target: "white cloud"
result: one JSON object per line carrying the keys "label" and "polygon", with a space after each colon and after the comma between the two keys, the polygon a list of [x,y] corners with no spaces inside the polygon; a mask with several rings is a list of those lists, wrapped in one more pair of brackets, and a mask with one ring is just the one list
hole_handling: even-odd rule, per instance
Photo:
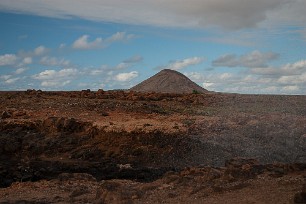
{"label": "white cloud", "polygon": [[293,85],[300,84],[300,85],[302,84],[306,85],[306,72],[301,75],[284,76],[281,76],[277,81],[278,83],[286,85]]}
{"label": "white cloud", "polygon": [[6,80],[5,81],[6,84],[13,84],[21,78],[18,77],[16,78],[10,78]]}
{"label": "white cloud", "polygon": [[193,80],[196,82],[203,85],[203,87],[211,91],[226,92],[249,93],[267,93],[264,89],[271,86],[273,84],[261,82],[260,78],[249,75],[228,73],[213,73],[211,74],[193,73],[193,75],[198,75],[197,79],[201,79],[199,80]]}
{"label": "white cloud", "polygon": [[[143,58],[142,56],[136,55],[124,60],[118,64],[114,66],[104,65],[101,66],[101,68],[94,69],[92,68],[87,68],[86,71],[89,74],[94,76],[97,75],[113,75],[113,71],[117,71],[126,69],[130,68],[134,65],[138,63],[142,62]],[[112,74],[109,74],[110,73]]]}
{"label": "white cloud", "polygon": [[123,63],[120,63],[114,67],[115,69],[120,70],[128,68],[130,65],[131,64],[127,63],[121,62]]}
{"label": "white cloud", "polygon": [[48,51],[49,50],[45,47],[41,45],[41,46],[38,47],[34,49],[34,55],[36,56],[40,56],[46,54]]}
{"label": "white cloud", "polygon": [[299,91],[300,87],[299,89],[299,86],[293,85],[291,86],[286,86],[282,88],[282,91],[289,92],[294,92]]}
{"label": "white cloud", "polygon": [[19,50],[17,54],[16,54],[18,57],[23,59],[22,62],[24,64],[31,64],[33,62],[33,58],[46,55],[50,50],[50,49],[42,45],[41,45],[31,50],[26,50],[28,51],[23,50]]}
{"label": "white cloud", "polygon": [[149,0],[145,1],[141,0],[125,1],[119,0],[102,0],[104,1],[92,0],[85,1],[77,0],[47,0],[43,1],[35,0],[20,1],[16,0],[1,0],[0,5],[1,11],[12,11],[20,13],[28,13],[36,15],[61,18],[66,18],[77,17],[96,21],[111,22],[142,25],[165,26],[186,27],[205,27],[218,26],[233,29],[255,27],[261,23],[278,23],[282,25],[286,22],[304,25],[306,15],[303,8],[306,6],[304,0],[257,0],[255,1],[235,0]]}
{"label": "white cloud", "polygon": [[22,62],[24,64],[31,64],[32,62],[32,58],[30,57],[25,57]]}
{"label": "white cloud", "polygon": [[196,72],[184,73],[187,77],[196,82],[203,85],[203,87],[207,89],[212,91],[227,92],[246,93],[267,94],[306,94],[306,60],[302,60],[290,64],[286,64],[282,66],[276,67],[256,68],[252,68],[242,72],[234,73],[236,72],[228,73],[226,72],[220,73],[216,71],[208,73],[202,73]]}
{"label": "white cloud", "polygon": [[204,59],[201,57],[194,57],[190,58],[187,58],[182,60],[178,60],[171,62],[167,65],[163,66],[159,66],[154,69],[156,69],[160,70],[165,69],[179,70],[190,66],[195,65],[202,63]]}
{"label": "white cloud", "polygon": [[48,87],[62,87],[72,82],[69,80],[65,81],[43,81],[41,84],[41,86]]}
{"label": "white cloud", "polygon": [[136,37],[136,36],[132,34],[128,34],[125,32],[118,32],[114,34],[105,40],[106,43],[110,43],[123,41],[127,41],[132,39]]}
{"label": "white cloud", "polygon": [[228,73],[224,73],[220,75],[220,79],[222,80],[226,80],[231,78],[233,75],[234,74]]}
{"label": "white cloud", "polygon": [[0,55],[0,66],[14,65],[17,61],[18,58],[17,57],[15,54],[7,54],[3,55]]}
{"label": "white cloud", "polygon": [[41,80],[52,79],[52,80],[58,78],[63,78],[70,77],[74,76],[78,74],[78,70],[76,69],[68,68],[70,69],[63,69],[59,71],[53,70],[46,70],[40,73],[33,76],[33,78]]}
{"label": "white cloud", "polygon": [[99,37],[92,41],[89,41],[89,35],[84,35],[79,38],[72,44],[72,48],[77,49],[81,49],[85,50],[92,49],[97,49],[106,47],[115,42],[123,42],[128,41],[135,37],[133,34],[126,34],[126,32],[118,32],[103,40],[101,37]]}
{"label": "white cloud", "polygon": [[0,79],[7,80],[13,76],[11,75],[0,75]]}
{"label": "white cloud", "polygon": [[120,41],[124,39],[125,37],[125,33],[123,32],[118,32],[112,35],[112,36],[107,39],[107,41],[111,43],[111,42]]}
{"label": "white cloud", "polygon": [[205,78],[203,77],[204,75],[200,73],[196,72],[187,72],[185,73],[184,74],[184,75],[191,79],[191,80],[201,82],[199,81],[203,81]]}
{"label": "white cloud", "polygon": [[40,64],[48,66],[63,66],[65,67],[70,65],[70,61],[68,60],[62,59],[58,59],[55,57],[54,57],[45,56],[41,58],[40,63]]}
{"label": "white cloud", "polygon": [[274,60],[278,58],[280,56],[276,53],[270,52],[263,53],[259,51],[256,50],[252,52],[244,55],[238,56],[237,56],[233,54],[227,54],[222,56],[218,58],[212,62],[212,65],[218,67],[250,67],[248,68],[256,67],[254,68],[261,67],[267,67],[269,62]]}
{"label": "white cloud", "polygon": [[24,57],[23,59],[15,54],[5,54],[0,56],[0,66],[7,66],[20,67],[26,65],[28,65],[32,63],[32,57]]}
{"label": "white cloud", "polygon": [[69,69],[63,69],[58,71],[54,70],[46,70],[38,74],[32,76],[32,78],[36,79],[41,81],[41,85],[47,87],[61,87],[71,83],[71,81],[77,78],[80,73],[77,69],[67,68]]}
{"label": "white cloud", "polygon": [[4,84],[13,84],[20,79],[19,77],[11,78],[14,76],[10,75],[0,75],[0,79],[2,79]]}
{"label": "white cloud", "polygon": [[27,68],[18,68],[15,72],[15,74],[18,74],[16,75],[21,74],[27,70]]}
{"label": "white cloud", "polygon": [[294,74],[292,75],[300,74],[304,72],[306,72],[306,60],[301,60],[292,64],[289,64],[291,63],[285,65],[282,69],[282,71],[288,74]]}
{"label": "white cloud", "polygon": [[136,71],[131,71],[133,72],[125,73],[120,73],[115,76],[115,80],[118,81],[123,82],[130,81],[135,78],[138,77],[138,72]]}
{"label": "white cloud", "polygon": [[215,84],[213,83],[212,83],[208,81],[203,83],[203,87],[206,89],[208,89]]}
{"label": "white cloud", "polygon": [[88,35],[84,35],[82,36],[73,43],[72,47],[75,49],[95,49],[101,47],[102,47],[102,38],[97,38],[93,41],[89,42],[88,40],[89,36]]}
{"label": "white cloud", "polygon": [[268,75],[276,77],[287,76],[301,75],[306,72],[306,60],[301,60],[294,63],[289,63],[280,67],[272,67],[258,68],[254,68],[250,69],[250,71],[252,74],[263,75]]}
{"label": "white cloud", "polygon": [[57,72],[58,71],[52,70],[46,70],[42,72],[33,76],[33,78],[40,80],[51,79],[55,78],[55,76]]}
{"label": "white cloud", "polygon": [[90,75],[95,76],[100,75],[106,72],[105,71],[102,67],[101,69],[88,69],[88,72],[86,72]]}

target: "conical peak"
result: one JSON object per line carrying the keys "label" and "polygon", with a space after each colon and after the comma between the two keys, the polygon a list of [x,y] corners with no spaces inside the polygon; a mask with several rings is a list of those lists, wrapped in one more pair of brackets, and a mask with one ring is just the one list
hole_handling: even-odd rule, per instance
{"label": "conical peak", "polygon": [[190,79],[181,73],[177,71],[168,69],[164,69],[159,72],[158,73],[130,89],[131,91],[144,92],[170,93],[191,93],[195,91],[199,92],[200,93],[207,93],[208,91],[198,85],[190,80]]}
{"label": "conical peak", "polygon": [[175,70],[169,69],[164,69],[162,70],[158,73],[163,73],[176,74],[181,75],[183,74]]}
{"label": "conical peak", "polygon": [[174,77],[181,77],[186,78],[190,80],[190,79],[183,74],[175,70],[168,69],[165,69],[161,70],[158,74],[157,72],[157,76],[159,74],[165,74],[169,76],[169,77],[173,76]]}

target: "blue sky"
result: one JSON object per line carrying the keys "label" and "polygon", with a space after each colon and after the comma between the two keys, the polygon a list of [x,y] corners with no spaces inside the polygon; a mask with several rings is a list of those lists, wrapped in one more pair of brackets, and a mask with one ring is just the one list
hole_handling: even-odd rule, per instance
{"label": "blue sky", "polygon": [[269,94],[306,94],[306,12],[306,1],[302,0],[227,0],[191,0],[187,1],[179,0],[132,0],[128,1],[118,0],[90,0],[86,1],[76,0],[47,0],[43,1],[35,0],[20,1],[16,0],[0,0],[0,90],[15,90],[38,89],[46,90],[117,89],[127,89],[153,75],[162,69],[173,69],[181,72],[208,90],[222,92]]}

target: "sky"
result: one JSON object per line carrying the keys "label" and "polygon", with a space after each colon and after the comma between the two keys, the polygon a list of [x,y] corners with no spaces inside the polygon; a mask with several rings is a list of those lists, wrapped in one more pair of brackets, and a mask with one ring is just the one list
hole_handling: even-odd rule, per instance
{"label": "sky", "polygon": [[0,0],[0,90],[25,90],[30,89],[53,90],[81,90],[85,89],[98,90],[128,89],[164,69],[171,69],[179,71],[201,86],[210,91],[249,94],[275,94],[306,95],[306,89],[306,5],[306,0],[155,0],[9,0]]}

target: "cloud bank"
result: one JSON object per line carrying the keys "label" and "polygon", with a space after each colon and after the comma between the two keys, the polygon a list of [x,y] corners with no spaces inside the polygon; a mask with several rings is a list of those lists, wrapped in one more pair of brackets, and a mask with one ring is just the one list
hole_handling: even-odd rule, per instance
{"label": "cloud bank", "polygon": [[227,54],[220,57],[212,62],[212,65],[218,67],[267,67],[269,62],[274,60],[278,58],[279,54],[271,52],[263,53],[259,51],[256,50],[254,51],[241,56],[238,56],[234,54]]}
{"label": "cloud bank", "polygon": [[306,2],[302,0],[217,0],[149,0],[145,1],[141,0],[124,1],[120,0],[89,0],[85,1],[79,0],[43,0],[29,0],[25,1],[11,0],[2,0],[0,3],[0,10],[8,12],[24,13],[59,18],[68,18],[75,17],[98,21],[122,23],[128,24],[161,26],[182,27],[207,27],[216,26],[229,29],[237,29],[255,27],[262,23],[269,24],[296,24],[303,25],[306,15],[303,8],[306,8]]}
{"label": "cloud bank", "polygon": [[58,71],[54,70],[46,70],[41,72],[37,74],[32,76],[33,79],[40,80],[41,82],[41,86],[46,87],[62,87],[70,83],[73,78],[74,80],[76,76],[79,75],[79,71],[77,69],[69,68],[67,69],[63,69]]}
{"label": "cloud bank", "polygon": [[[237,72],[226,72],[221,73],[216,71],[203,73],[197,72],[189,72],[183,73],[191,79],[200,84],[205,88],[212,91],[243,93],[270,94],[306,94],[306,60],[302,60],[291,63],[284,64],[276,67],[269,65],[269,61],[274,59],[277,54],[273,53],[264,53],[257,51],[255,51],[241,56],[237,56],[232,54],[224,55],[229,57],[222,56],[213,62],[214,63],[222,61],[222,66],[233,67],[239,66],[244,69]],[[262,67],[257,67],[245,60],[245,58],[249,58],[251,56],[261,56],[257,59],[260,63],[256,65],[262,65]]]}

